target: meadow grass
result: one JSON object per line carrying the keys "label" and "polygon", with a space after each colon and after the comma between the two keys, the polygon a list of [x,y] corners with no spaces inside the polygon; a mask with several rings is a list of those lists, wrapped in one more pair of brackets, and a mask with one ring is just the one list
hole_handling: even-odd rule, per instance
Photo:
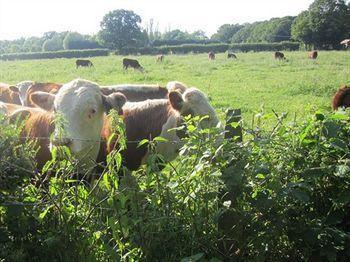
{"label": "meadow grass", "polygon": [[0,82],[13,84],[26,80],[45,81],[65,83],[79,77],[105,85],[128,83],[144,83],[164,85],[169,81],[176,80],[181,81],[188,85],[200,88],[212,99],[212,103],[219,112],[223,112],[227,107],[242,108],[243,116],[249,120],[262,106],[267,113],[274,109],[278,112],[287,112],[301,118],[311,108],[318,108],[322,110],[331,110],[331,98],[336,90],[342,85],[350,83],[350,52],[342,51],[321,51],[317,60],[308,60],[306,52],[285,52],[288,61],[276,61],[272,52],[248,53],[239,53],[237,60],[227,59],[225,54],[217,54],[215,61],[209,61],[206,54],[176,55],[166,55],[164,63],[156,63],[156,56],[129,56],[137,59],[145,69],[144,73],[132,70],[124,72],[122,68],[122,57],[113,55],[106,57],[96,57],[89,59],[94,63],[94,68],[75,68],[75,59],[30,60],[24,61],[0,61]]}

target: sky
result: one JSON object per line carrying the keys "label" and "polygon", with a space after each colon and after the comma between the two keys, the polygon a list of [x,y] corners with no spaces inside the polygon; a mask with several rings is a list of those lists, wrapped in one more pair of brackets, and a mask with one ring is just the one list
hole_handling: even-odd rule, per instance
{"label": "sky", "polygon": [[125,9],[132,10],[142,17],[142,27],[152,18],[158,26],[161,32],[170,29],[179,29],[190,32],[203,29],[209,37],[216,32],[220,25],[227,23],[242,23],[266,20],[275,17],[280,17],[288,15],[297,15],[302,11],[307,9],[314,0],[0,0],[0,40],[12,40],[20,37],[39,36],[48,31],[76,31],[83,34],[96,34],[100,28],[100,23],[104,15],[110,11],[117,9]]}

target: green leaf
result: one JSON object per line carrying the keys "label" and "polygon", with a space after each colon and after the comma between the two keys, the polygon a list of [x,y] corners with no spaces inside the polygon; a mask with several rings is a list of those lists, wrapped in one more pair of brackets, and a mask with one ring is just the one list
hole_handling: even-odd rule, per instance
{"label": "green leaf", "polygon": [[162,137],[156,137],[152,140],[154,141],[161,142],[167,142],[168,140]]}
{"label": "green leaf", "polygon": [[294,196],[295,197],[300,201],[305,203],[309,202],[310,198],[307,192],[304,191],[300,189],[294,189],[291,191]]}
{"label": "green leaf", "polygon": [[141,146],[146,144],[150,142],[149,141],[148,139],[143,139],[139,142],[138,147],[142,147]]}

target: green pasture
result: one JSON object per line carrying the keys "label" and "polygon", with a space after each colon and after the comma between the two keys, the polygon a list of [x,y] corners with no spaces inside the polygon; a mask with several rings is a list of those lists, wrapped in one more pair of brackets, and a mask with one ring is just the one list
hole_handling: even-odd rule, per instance
{"label": "green pasture", "polygon": [[169,81],[174,80],[182,81],[188,85],[198,87],[209,95],[215,108],[220,112],[228,107],[241,108],[244,116],[248,119],[263,106],[267,113],[274,109],[278,112],[287,112],[291,115],[303,116],[306,111],[313,107],[330,111],[330,100],[336,89],[350,82],[350,52],[342,51],[320,51],[318,59],[314,61],[307,58],[306,52],[285,52],[288,61],[276,61],[272,52],[248,53],[237,53],[238,60],[227,59],[225,53],[217,54],[216,61],[209,61],[206,54],[180,55],[166,55],[164,63],[155,63],[155,56],[129,56],[138,59],[142,66],[146,69],[144,73],[132,70],[124,72],[122,68],[122,56],[95,57],[91,58],[95,68],[75,68],[75,59],[30,60],[24,61],[0,61],[0,82],[13,84],[25,80],[48,81],[65,83],[78,77],[94,81],[103,85],[129,83],[144,83],[164,85]]}

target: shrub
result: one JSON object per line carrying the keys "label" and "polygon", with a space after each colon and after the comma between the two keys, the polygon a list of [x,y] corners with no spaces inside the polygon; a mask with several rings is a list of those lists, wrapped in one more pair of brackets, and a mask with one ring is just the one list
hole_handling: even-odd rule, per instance
{"label": "shrub", "polygon": [[65,58],[76,58],[85,57],[104,56],[108,56],[109,54],[109,50],[107,49],[90,49],[88,50],[68,50],[64,51],[46,52],[23,53],[5,54],[0,55],[0,60],[16,60],[37,59],[44,59]]}

